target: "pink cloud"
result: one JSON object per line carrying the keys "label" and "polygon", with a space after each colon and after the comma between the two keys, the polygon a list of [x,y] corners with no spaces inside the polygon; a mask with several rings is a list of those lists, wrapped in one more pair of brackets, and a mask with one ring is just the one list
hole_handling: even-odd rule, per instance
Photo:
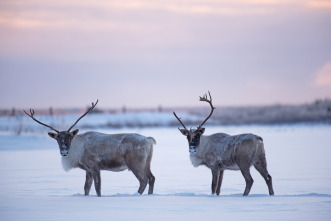
{"label": "pink cloud", "polygon": [[331,61],[328,61],[323,67],[317,71],[315,75],[315,79],[314,83],[319,86],[331,86]]}
{"label": "pink cloud", "polygon": [[313,1],[309,1],[308,0],[307,5],[314,8],[331,9],[331,1],[327,0],[311,0]]}

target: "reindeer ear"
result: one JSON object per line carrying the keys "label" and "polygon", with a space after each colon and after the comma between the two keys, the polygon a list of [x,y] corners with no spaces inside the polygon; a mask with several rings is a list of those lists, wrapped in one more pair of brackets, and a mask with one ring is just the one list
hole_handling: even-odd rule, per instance
{"label": "reindeer ear", "polygon": [[180,132],[185,136],[187,136],[189,132],[188,131],[187,129],[179,129]]}
{"label": "reindeer ear", "polygon": [[79,131],[79,129],[77,129],[71,132],[70,133],[71,136],[73,137],[77,135]]}
{"label": "reindeer ear", "polygon": [[202,128],[198,131],[202,134],[205,132],[205,128]]}
{"label": "reindeer ear", "polygon": [[58,134],[50,132],[48,134],[51,138],[56,139],[58,135]]}

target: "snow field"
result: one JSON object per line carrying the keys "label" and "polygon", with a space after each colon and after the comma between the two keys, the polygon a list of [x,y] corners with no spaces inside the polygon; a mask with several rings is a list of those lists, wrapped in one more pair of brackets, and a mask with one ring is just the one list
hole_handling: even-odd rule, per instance
{"label": "snow field", "polygon": [[239,171],[225,171],[220,197],[210,195],[211,175],[210,169],[203,167],[194,168],[190,163],[186,138],[175,128],[122,129],[118,130],[97,130],[108,133],[137,132],[146,136],[153,136],[158,143],[154,147],[154,151],[151,168],[156,178],[154,195],[147,195],[147,188],[142,196],[135,194],[139,186],[138,181],[130,171],[116,172],[102,171],[102,198],[97,198],[93,186],[89,197],[84,196],[83,188],[85,180],[85,171],[78,169],[72,170],[68,173],[63,171],[57,143],[46,134],[27,134],[19,136],[6,134],[0,135],[0,174],[2,178],[0,182],[0,220],[89,220],[93,219],[104,220],[181,220],[185,219],[196,220],[215,218],[220,219],[229,218],[237,220],[329,220],[331,213],[331,148],[330,143],[331,127],[321,125],[317,126],[300,125],[302,126],[252,126],[230,127],[207,127],[205,134],[210,134],[222,131],[231,134],[251,132],[262,136],[264,140],[269,172],[273,178],[275,196],[270,197],[264,180],[252,166],[251,171],[254,183],[249,197],[241,197],[245,187],[245,181]]}

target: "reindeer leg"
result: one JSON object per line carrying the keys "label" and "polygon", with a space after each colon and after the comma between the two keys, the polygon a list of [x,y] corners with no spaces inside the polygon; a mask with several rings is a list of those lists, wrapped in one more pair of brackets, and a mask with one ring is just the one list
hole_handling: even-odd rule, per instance
{"label": "reindeer leg", "polygon": [[139,190],[138,188],[138,192],[139,194],[143,194],[144,191],[147,185],[148,178],[144,173],[136,171],[132,171],[139,181],[140,185]]}
{"label": "reindeer leg", "polygon": [[269,173],[267,176],[266,184],[267,183],[269,191],[269,195],[274,195],[274,192],[272,184],[272,178]]}
{"label": "reindeer leg", "polygon": [[147,171],[147,176],[149,181],[149,185],[148,194],[153,194],[154,185],[155,181],[155,178],[150,169]]}
{"label": "reindeer leg", "polygon": [[101,195],[101,181],[100,170],[96,170],[98,171],[92,171],[92,175],[94,180],[95,189],[98,197],[102,196]]}
{"label": "reindeer leg", "polygon": [[218,187],[219,177],[219,169],[217,168],[213,168],[211,169],[212,173],[212,184],[211,186],[212,194],[215,194],[216,190],[217,185]]}
{"label": "reindeer leg", "polygon": [[149,154],[146,161],[146,170],[145,168],[146,174],[147,176],[149,181],[149,185],[148,194],[153,194],[155,179],[155,178],[151,171],[150,166],[153,152],[153,148],[151,147]]}
{"label": "reindeer leg", "polygon": [[244,167],[246,168],[240,168],[241,171],[243,176],[244,176],[246,182],[246,186],[243,196],[247,196],[249,193],[254,181],[250,173],[249,167]]}
{"label": "reindeer leg", "polygon": [[141,194],[143,193],[146,187],[148,182],[148,178],[144,170],[138,169],[142,167],[140,167],[136,165],[133,167],[129,164],[127,164],[127,165],[129,169],[130,170],[131,170],[138,180],[140,184],[140,186],[138,190],[138,193]]}
{"label": "reindeer leg", "polygon": [[91,172],[86,171],[86,179],[84,187],[85,194],[86,196],[89,195],[90,189],[93,182],[93,178]]}
{"label": "reindeer leg", "polygon": [[274,193],[272,183],[272,178],[268,172],[266,165],[267,164],[263,161],[262,161],[260,162],[259,162],[255,164],[254,165],[254,166],[256,169],[261,175],[265,180],[268,187],[269,193],[269,195],[274,195]]}
{"label": "reindeer leg", "polygon": [[216,194],[219,195],[220,193],[220,191],[222,183],[223,178],[224,170],[220,170],[219,173],[219,177],[217,186],[216,190]]}

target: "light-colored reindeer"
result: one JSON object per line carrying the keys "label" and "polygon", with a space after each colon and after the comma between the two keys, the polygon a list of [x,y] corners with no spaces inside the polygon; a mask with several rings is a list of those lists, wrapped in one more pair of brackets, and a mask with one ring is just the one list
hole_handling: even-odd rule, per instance
{"label": "light-colored reindeer", "polygon": [[98,101],[90,107],[67,131],[59,131],[50,126],[43,123],[34,118],[34,110],[30,109],[30,114],[24,111],[27,115],[40,124],[57,132],[55,133],[50,132],[47,134],[58,142],[59,147],[62,158],[62,164],[65,171],[68,171],[73,168],[79,168],[86,171],[86,179],[84,189],[85,195],[89,195],[90,189],[94,179],[95,190],[98,196],[101,196],[101,183],[100,170],[121,171],[128,169],[132,171],[139,181],[140,185],[138,192],[139,194],[143,194],[148,182],[149,186],[148,195],[153,193],[155,178],[151,171],[150,166],[153,150],[153,144],[157,144],[154,138],[132,133],[116,134],[105,134],[97,132],[88,132],[78,135],[79,130],[77,129],[71,132],[70,131],[78,122],[82,118],[95,107],[98,102]]}
{"label": "light-colored reindeer", "polygon": [[223,177],[224,170],[240,170],[246,182],[246,187],[243,195],[245,196],[249,194],[253,181],[250,171],[252,164],[265,180],[269,190],[269,195],[274,195],[272,184],[272,178],[268,172],[263,141],[261,137],[250,133],[231,136],[224,133],[218,133],[207,136],[201,135],[205,132],[205,128],[202,128],[203,124],[211,117],[215,108],[213,107],[210,92],[208,92],[210,99],[208,100],[207,95],[200,97],[200,101],[204,101],[209,103],[211,107],[211,111],[208,117],[198,126],[196,130],[188,130],[174,111],[174,115],[184,128],[185,129],[179,129],[182,134],[187,137],[189,146],[190,158],[193,166],[197,167],[201,165],[204,165],[211,169],[212,173],[212,182],[211,189],[213,194],[219,195]]}

